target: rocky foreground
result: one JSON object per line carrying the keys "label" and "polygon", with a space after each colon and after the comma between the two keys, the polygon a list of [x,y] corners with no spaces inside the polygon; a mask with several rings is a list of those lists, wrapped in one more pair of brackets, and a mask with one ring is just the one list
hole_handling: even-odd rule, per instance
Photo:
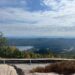
{"label": "rocky foreground", "polygon": [[[24,74],[22,75],[75,75],[75,61],[61,61],[63,62],[59,62],[47,64],[17,64],[16,67],[20,68]],[[20,73],[20,75],[21,75],[21,74]]]}
{"label": "rocky foreground", "polygon": [[[38,72],[35,72],[35,73],[30,73],[30,70],[32,70],[33,68],[36,68],[36,67],[44,67],[49,64],[16,64],[11,66],[11,65],[2,64],[0,65],[0,75],[61,75],[57,73],[51,72],[50,73],[38,73]],[[70,74],[70,75],[75,75],[75,74]],[[61,74],[64,75],[64,74]],[[69,75],[69,74],[68,75]]]}
{"label": "rocky foreground", "polygon": [[[19,71],[17,70],[12,66],[4,64],[1,64],[0,67],[0,75],[57,75],[59,74],[51,73],[29,73],[29,70],[33,68],[34,67],[38,66],[37,64],[35,65],[23,65],[21,66],[22,65],[17,65],[17,68],[18,66],[20,70],[20,67],[23,73],[24,71],[24,74],[20,74],[16,73]],[[39,66],[44,66],[45,65],[41,65]],[[29,69],[29,67],[30,67],[30,68]],[[27,68],[27,69],[26,70],[26,68]]]}

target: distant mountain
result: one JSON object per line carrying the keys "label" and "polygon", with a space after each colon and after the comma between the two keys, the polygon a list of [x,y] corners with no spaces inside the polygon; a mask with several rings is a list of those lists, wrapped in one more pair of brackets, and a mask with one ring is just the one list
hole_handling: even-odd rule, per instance
{"label": "distant mountain", "polygon": [[68,52],[72,51],[70,52],[75,51],[75,39],[73,38],[8,38],[8,44],[12,46],[14,45],[17,46],[34,46],[36,48],[41,49],[45,48],[49,48],[54,52],[58,52],[65,53],[63,52]]}

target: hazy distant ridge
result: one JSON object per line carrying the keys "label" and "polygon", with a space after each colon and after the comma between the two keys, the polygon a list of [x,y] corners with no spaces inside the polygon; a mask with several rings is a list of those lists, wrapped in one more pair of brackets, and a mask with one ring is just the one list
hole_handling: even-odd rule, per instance
{"label": "hazy distant ridge", "polygon": [[74,39],[70,38],[27,38],[29,39],[25,38],[10,38],[8,39],[8,43],[9,45],[22,46],[33,46],[37,48],[49,48],[53,50],[60,50],[60,51],[67,48],[67,49],[72,47],[75,48],[75,39],[73,38]]}

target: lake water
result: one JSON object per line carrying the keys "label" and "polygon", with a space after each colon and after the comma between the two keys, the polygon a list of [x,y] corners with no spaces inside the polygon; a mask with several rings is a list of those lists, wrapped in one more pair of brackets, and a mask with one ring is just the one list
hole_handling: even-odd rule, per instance
{"label": "lake water", "polygon": [[17,46],[15,47],[22,51],[23,50],[28,50],[34,48],[33,46]]}

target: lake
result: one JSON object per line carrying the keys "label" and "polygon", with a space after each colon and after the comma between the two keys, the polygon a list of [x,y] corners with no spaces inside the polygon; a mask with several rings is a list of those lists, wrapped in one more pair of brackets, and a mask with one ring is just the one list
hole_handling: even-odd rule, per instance
{"label": "lake", "polygon": [[34,48],[33,46],[17,46],[15,47],[22,51],[23,50],[28,50]]}

